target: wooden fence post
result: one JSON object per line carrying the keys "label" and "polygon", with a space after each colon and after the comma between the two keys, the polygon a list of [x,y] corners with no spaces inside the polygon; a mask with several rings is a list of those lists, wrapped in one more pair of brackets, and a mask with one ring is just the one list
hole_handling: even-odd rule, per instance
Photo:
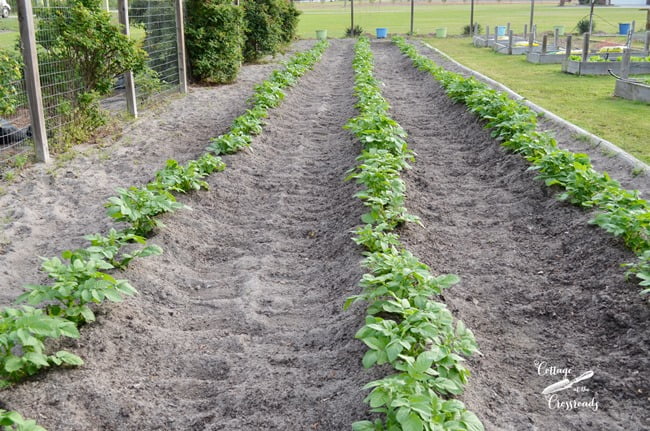
{"label": "wooden fence post", "polygon": [[590,37],[590,33],[584,33],[583,37],[584,37],[583,41],[582,54],[582,62],[584,62],[588,61],[589,55]]}
{"label": "wooden fence post", "polygon": [[559,46],[559,28],[556,27],[554,30],[554,49],[557,50]]}
{"label": "wooden fence post", "polygon": [[[488,47],[489,43],[490,31],[490,25],[486,26],[486,33],[484,46],[487,47]],[[650,35],[650,32],[648,32],[649,33]]]}
{"label": "wooden fence post", "polygon": [[512,30],[510,30],[509,35],[508,43],[507,52],[508,55],[512,55],[513,49],[513,37],[514,35]]}
{"label": "wooden fence post", "polygon": [[[136,118],[138,115],[137,104],[134,80],[132,71],[128,71],[124,73],[124,78],[127,106],[128,112]],[[129,15],[128,6],[128,0],[118,0],[118,9],[119,21],[123,27],[122,29],[124,34],[130,37]]]}
{"label": "wooden fence post", "polygon": [[175,0],[177,41],[178,60],[179,80],[179,91],[182,93],[187,93],[188,89],[187,85],[186,56],[184,32],[183,0]]}
{"label": "wooden fence post", "polygon": [[541,54],[543,55],[547,53],[548,35],[546,34],[544,34],[542,40]]}
{"label": "wooden fence post", "polygon": [[620,73],[622,78],[626,79],[629,77],[630,67],[631,50],[629,49],[625,49],[623,53],[622,58]]}
{"label": "wooden fence post", "polygon": [[21,1],[17,1],[20,34],[23,50],[24,69],[26,90],[28,97],[31,120],[31,126],[32,136],[36,157],[38,161],[46,163],[50,160],[47,137],[41,89],[39,68],[37,56],[35,37],[35,28],[31,0]]}
{"label": "wooden fence post", "polygon": [[568,35],[566,39],[565,55],[564,59],[562,63],[562,72],[566,72],[568,68],[568,63],[570,60],[571,53],[572,49],[572,36]]}

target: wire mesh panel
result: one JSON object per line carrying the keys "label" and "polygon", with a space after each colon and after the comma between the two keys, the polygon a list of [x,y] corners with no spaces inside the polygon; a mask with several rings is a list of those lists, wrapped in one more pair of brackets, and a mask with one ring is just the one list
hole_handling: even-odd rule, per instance
{"label": "wire mesh panel", "polygon": [[1,49],[0,54],[0,164],[4,164],[9,161],[15,160],[16,156],[24,156],[32,151],[32,146],[29,110],[25,88],[22,60],[17,52]]}
{"label": "wire mesh panel", "polygon": [[[15,17],[15,8],[12,8],[10,17],[0,20],[0,31],[6,35],[15,34],[13,41],[9,36],[0,47],[0,166],[7,167],[7,162],[15,161],[17,157],[24,160],[32,148],[30,121],[27,97],[25,91],[23,63],[18,40],[19,40],[18,23]],[[4,177],[2,171],[0,171],[0,178]]]}
{"label": "wire mesh panel", "polygon": [[38,60],[45,119],[47,133],[53,147],[57,145],[66,126],[74,122],[75,118],[74,111],[78,102],[78,95],[84,91],[83,83],[70,60],[61,55],[57,45],[63,43],[64,34],[60,34],[58,22],[68,19],[71,11],[70,2],[65,0],[33,0],[33,10],[37,24],[35,37],[38,50]]}
{"label": "wire mesh panel", "polygon": [[173,0],[131,0],[129,4],[129,16],[131,37],[142,41],[142,46],[148,54],[147,67],[144,71],[135,76],[136,97],[140,105],[145,104],[159,96],[171,91],[177,91],[179,87],[179,76],[175,8]]}

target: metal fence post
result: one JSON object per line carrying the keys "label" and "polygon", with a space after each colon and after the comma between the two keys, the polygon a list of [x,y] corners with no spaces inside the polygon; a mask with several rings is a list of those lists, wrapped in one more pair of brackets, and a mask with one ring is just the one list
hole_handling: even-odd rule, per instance
{"label": "metal fence post", "polygon": [[[131,70],[124,73],[124,79],[126,95],[127,108],[129,113],[135,117],[138,116],[137,104],[133,74]],[[128,7],[128,0],[118,0],[118,9],[119,21],[123,28],[123,33],[130,38],[129,14]]]}
{"label": "metal fence post", "polygon": [[187,84],[186,59],[185,47],[184,28],[183,0],[175,0],[177,41],[178,60],[179,82],[179,91],[182,93],[188,93]]}
{"label": "metal fence post", "polygon": [[31,1],[18,1],[18,16],[21,41],[23,48],[24,69],[26,90],[28,96],[31,121],[32,138],[34,142],[34,147],[37,160],[46,163],[50,160],[46,130],[41,89],[40,82],[40,78],[35,39],[35,28]]}

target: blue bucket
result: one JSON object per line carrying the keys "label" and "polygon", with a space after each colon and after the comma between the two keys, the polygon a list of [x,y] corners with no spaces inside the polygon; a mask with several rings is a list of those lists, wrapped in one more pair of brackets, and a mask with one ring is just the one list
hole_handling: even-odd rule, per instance
{"label": "blue bucket", "polygon": [[619,23],[619,34],[622,35],[626,35],[629,33],[631,26],[631,24],[629,23]]}
{"label": "blue bucket", "polygon": [[378,39],[382,39],[387,37],[388,32],[387,28],[376,28],[376,36]]}
{"label": "blue bucket", "polygon": [[506,26],[497,26],[496,28],[496,32],[497,36],[505,36],[506,34]]}

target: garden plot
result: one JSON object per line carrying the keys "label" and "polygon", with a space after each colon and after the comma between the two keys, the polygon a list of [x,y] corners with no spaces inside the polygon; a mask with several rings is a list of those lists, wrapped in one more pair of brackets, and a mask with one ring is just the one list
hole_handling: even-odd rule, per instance
{"label": "garden plot", "polygon": [[[124,275],[142,294],[118,306],[102,306],[96,323],[83,329],[81,338],[64,346],[85,359],[86,365],[72,370],[54,369],[2,393],[0,408],[15,409],[50,429],[194,430],[346,430],[356,420],[368,418],[362,384],[386,374],[380,370],[363,371],[360,360],[366,348],[353,338],[363,319],[362,306],[342,312],[344,298],[358,292],[361,251],[349,238],[365,208],[351,196],[359,189],[351,182],[342,182],[362,147],[342,126],[356,114],[351,64],[353,40],[334,41],[320,63],[291,90],[281,106],[271,112],[263,133],[253,141],[251,150],[223,158],[230,168],[210,178],[211,190],[181,198],[193,211],[178,212],[161,218],[167,227],[151,240],[166,253],[135,263]],[[634,282],[626,283],[618,263],[634,258],[614,238],[586,224],[587,213],[555,200],[553,191],[537,181],[519,156],[506,154],[471,113],[451,102],[429,75],[417,72],[391,43],[374,43],[377,77],[384,81],[384,95],[393,106],[391,114],[410,134],[409,142],[418,157],[405,175],[409,210],[421,218],[424,226],[408,225],[399,231],[403,243],[435,272],[460,274],[462,282],[444,294],[443,301],[475,334],[483,355],[469,361],[473,375],[462,398],[490,430],[561,429],[644,429],[647,425],[649,311]],[[168,157],[192,159],[243,110],[252,82],[263,79],[274,66],[266,65],[264,73],[243,84],[199,90],[154,117],[134,124],[130,131],[141,138],[120,148],[108,162],[97,156],[76,160],[48,189],[47,176],[15,187],[37,195],[13,205],[25,215],[6,231],[12,243],[1,257],[3,283],[14,288],[34,276],[38,255],[54,255],[63,248],[79,245],[82,234],[106,228],[102,204],[115,186],[146,182]],[[572,369],[571,378],[590,369],[595,374],[585,385],[600,404],[597,411],[584,408],[568,411],[549,408],[541,390],[560,379],[543,373],[546,366]],[[92,162],[108,166],[93,176]],[[48,212],[58,218],[46,232]],[[28,220],[37,223],[30,239]]]}

